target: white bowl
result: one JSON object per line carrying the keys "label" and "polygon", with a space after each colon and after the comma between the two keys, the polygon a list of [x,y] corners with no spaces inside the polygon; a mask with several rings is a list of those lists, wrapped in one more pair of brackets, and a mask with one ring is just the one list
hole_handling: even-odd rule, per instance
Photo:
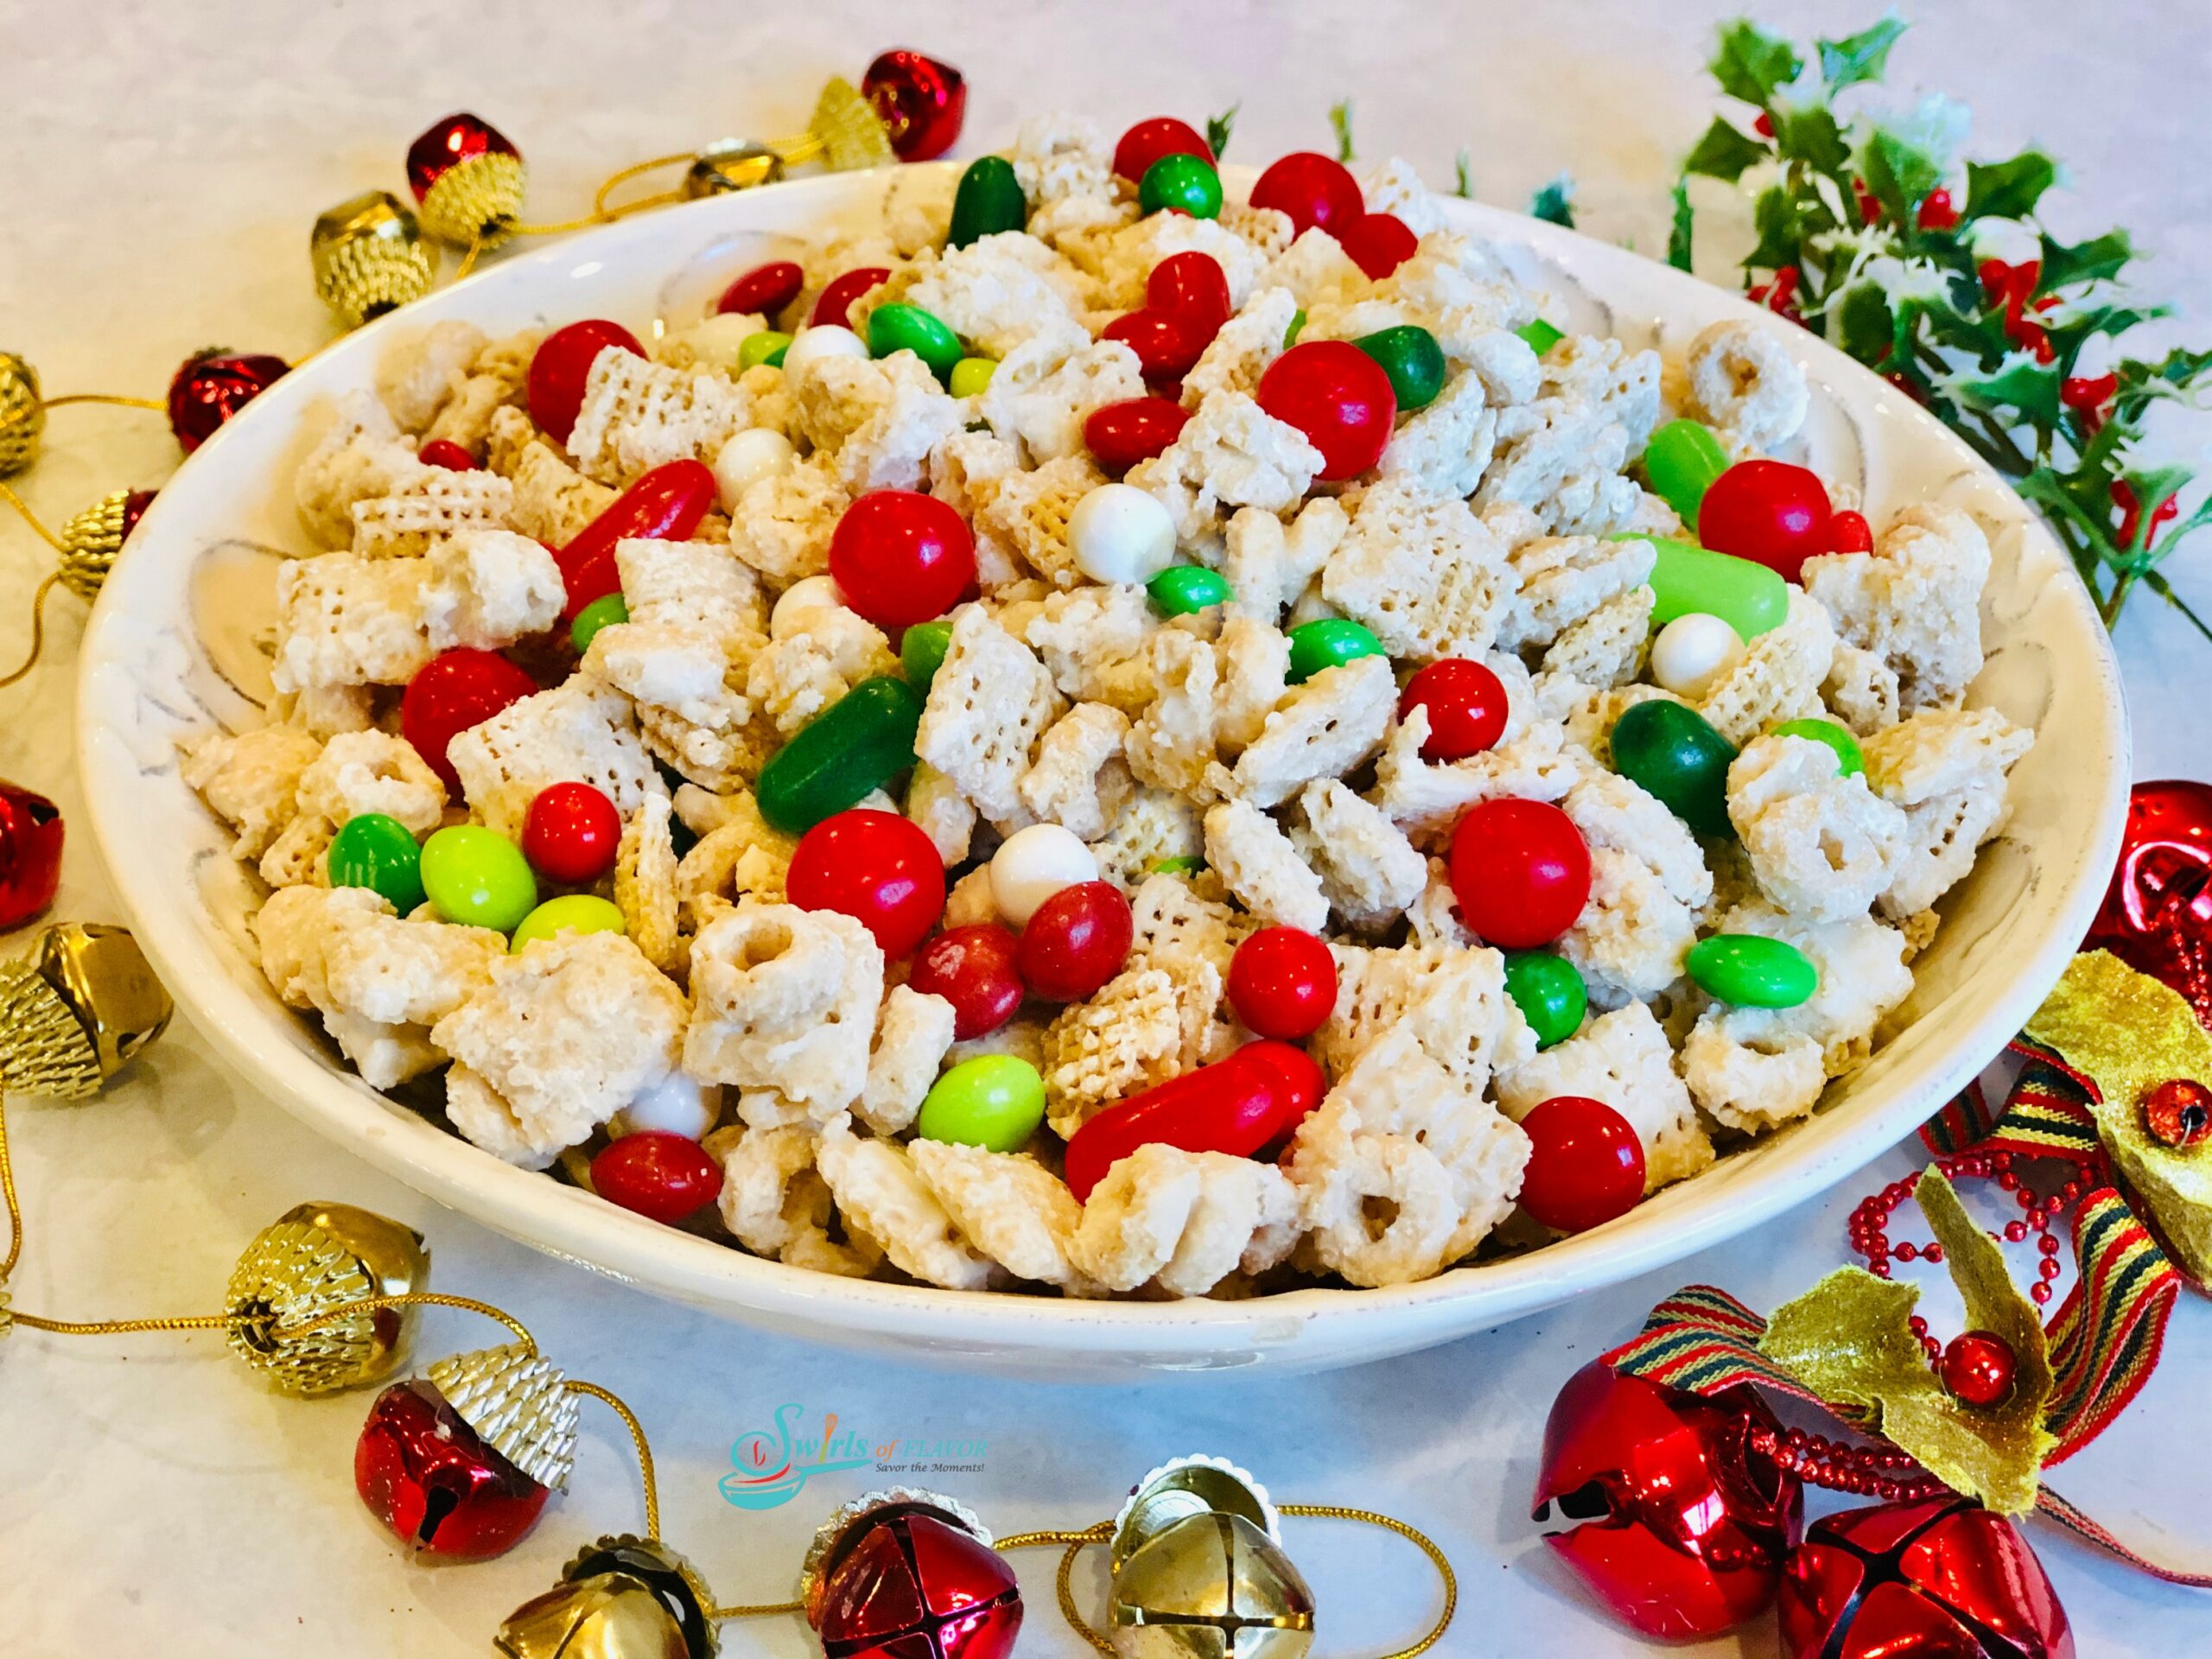
{"label": "white bowl", "polygon": [[84,639],[78,713],[79,760],[94,830],[146,952],[191,1020],[252,1084],[380,1168],[508,1236],[663,1295],[785,1332],[943,1363],[1033,1376],[1126,1382],[1139,1371],[1322,1368],[1376,1359],[1479,1331],[1670,1262],[1762,1223],[1854,1172],[1922,1122],[1996,1054],[2055,982],[2088,923],[2117,850],[2130,767],[2121,690],[2107,638],[2063,553],[1998,478],[1930,416],[1812,335],[1674,270],[1573,233],[1470,202],[1447,203],[1454,225],[1502,244],[1562,325],[1678,344],[1718,318],[1754,318],[1788,344],[1817,388],[1805,444],[1827,476],[1861,485],[1873,518],[1936,498],[1971,505],[1997,529],[1983,624],[1990,658],[1971,696],[2038,728],[2039,742],[2012,774],[2013,820],[1942,907],[1947,918],[1891,1040],[1812,1118],[1753,1144],[1605,1227],[1526,1255],[1463,1268],[1424,1283],[1380,1290],[1306,1289],[1251,1300],[1104,1303],[858,1282],[788,1268],[638,1217],[551,1179],[511,1167],[367,1088],[269,990],[249,943],[249,886],[226,851],[227,836],[180,779],[172,741],[217,722],[252,723],[253,709],[217,669],[266,616],[267,550],[308,550],[291,505],[291,472],[333,395],[370,385],[377,358],[407,332],[454,316],[498,333],[605,314],[632,324],[696,319],[730,276],[768,256],[791,233],[872,220],[887,182],[879,173],[823,177],[646,214],[521,254],[343,340],[295,371],[207,442],[159,493],[107,583]]}

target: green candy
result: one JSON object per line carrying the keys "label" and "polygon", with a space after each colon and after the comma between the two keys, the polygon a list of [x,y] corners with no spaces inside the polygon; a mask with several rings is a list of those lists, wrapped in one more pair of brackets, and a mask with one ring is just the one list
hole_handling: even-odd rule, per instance
{"label": "green candy", "polygon": [[948,379],[948,390],[957,399],[979,396],[989,387],[998,365],[997,360],[983,357],[963,357],[954,365]]}
{"label": "green candy", "polygon": [[1706,425],[1690,419],[1675,419],[1659,427],[1649,438],[1643,457],[1644,471],[1655,492],[1662,497],[1686,524],[1695,524],[1698,509],[1708,487],[1732,464],[1715,434]]}
{"label": "green candy", "polygon": [[1382,644],[1367,627],[1347,618],[1323,618],[1300,625],[1290,632],[1290,683],[1300,683],[1324,671],[1363,658],[1385,654]]}
{"label": "green candy", "polygon": [[1425,328],[1408,323],[1358,337],[1352,343],[1382,366],[1391,383],[1400,413],[1420,410],[1433,401],[1443,387],[1446,362],[1434,335]]}
{"label": "green candy", "polygon": [[798,732],[765,766],[756,788],[757,804],[772,826],[798,836],[821,821],[854,805],[916,762],[913,746],[922,709],[922,695],[902,678],[879,677],[865,680]]}
{"label": "green candy", "polygon": [[1587,1008],[1586,988],[1578,969],[1563,957],[1542,950],[1509,951],[1505,959],[1505,988],[1535,1035],[1539,1051],[1548,1049],[1573,1035],[1579,1029]]}
{"label": "green candy", "polygon": [[1802,738],[1824,744],[1836,753],[1840,776],[1863,775],[1866,770],[1862,750],[1853,734],[1835,722],[1815,716],[1786,721],[1775,728],[1772,734]]}
{"label": "green candy", "polygon": [[626,933],[626,921],[620,909],[609,900],[588,894],[574,894],[552,899],[535,906],[515,929],[511,940],[511,952],[520,953],[530,943],[552,938],[563,932],[579,934],[606,932]]}
{"label": "green candy", "polygon": [[1655,593],[1654,626],[1662,626],[1684,614],[1701,612],[1720,616],[1747,642],[1783,622],[1788,611],[1788,586],[1777,572],[1764,565],[1679,541],[1656,537],[1615,537],[1650,540],[1657,556],[1649,584]]}
{"label": "green candy", "polygon": [[1155,861],[1147,868],[1147,874],[1191,874],[1202,870],[1205,868],[1203,857],[1191,855],[1170,855]]}
{"label": "green candy", "polygon": [[780,367],[785,353],[793,338],[791,334],[773,330],[763,330],[747,336],[740,344],[737,360],[740,372],[761,365]]}
{"label": "green candy", "polygon": [[920,308],[902,302],[891,302],[876,307],[868,319],[868,344],[872,356],[880,359],[903,349],[912,351],[925,362],[940,382],[947,381],[963,355],[958,337],[938,318]]}
{"label": "green candy", "polygon": [[421,878],[426,894],[442,918],[454,923],[486,927],[505,934],[519,925],[537,905],[537,880],[523,854],[513,842],[487,828],[465,825],[440,829],[421,848]]}
{"label": "green candy", "polygon": [[1293,317],[1286,330],[1284,340],[1285,349],[1295,344],[1306,320],[1306,313],[1302,307],[1294,311]]}
{"label": "green candy", "polygon": [[1566,336],[1562,331],[1544,319],[1539,318],[1516,330],[1516,334],[1541,357]]}
{"label": "green candy", "polygon": [[334,835],[327,850],[327,868],[331,886],[366,887],[382,895],[403,918],[422,904],[425,895],[421,871],[422,850],[412,832],[397,820],[382,813],[364,813],[350,818]]}
{"label": "green candy", "polygon": [[1028,1141],[1043,1121],[1046,1103],[1043,1079],[1035,1067],[1014,1055],[986,1055],[962,1062],[945,1071],[928,1090],[915,1124],[922,1139],[978,1147],[997,1153],[1014,1153]]}
{"label": "green candy", "polygon": [[1217,170],[1203,158],[1185,153],[1162,156],[1147,168],[1140,183],[1140,208],[1147,215],[1164,210],[1178,212],[1196,219],[1209,219],[1217,218],[1223,201],[1222,184]]}
{"label": "green candy", "polygon": [[901,668],[906,681],[918,696],[925,696],[949,647],[952,623],[944,620],[938,620],[912,626],[905,631],[900,647]]}
{"label": "green candy", "polygon": [[1700,835],[1730,836],[1733,833],[1726,811],[1726,775],[1738,751],[1694,709],[1669,700],[1656,699],[1633,705],[1616,721],[1611,734],[1613,769],[1660,800]]}
{"label": "green candy", "polygon": [[571,625],[571,643],[580,656],[588,650],[592,639],[602,627],[628,621],[626,597],[618,591],[593,601],[579,612]]}
{"label": "green candy", "polygon": [[1011,163],[1002,156],[984,156],[973,162],[963,174],[957,187],[947,238],[950,247],[964,248],[986,235],[1022,229],[1027,221],[1027,206]]}
{"label": "green candy", "polygon": [[1219,573],[1202,566],[1171,566],[1155,574],[1145,585],[1153,607],[1162,615],[1172,616],[1194,613],[1226,602],[1234,596],[1229,583]]}
{"label": "green candy", "polygon": [[1815,964],[1803,952],[1784,941],[1761,935],[1721,933],[1700,940],[1687,954],[1687,969],[1696,984],[1715,1000],[1737,1006],[1777,1009],[1794,1007],[1808,1001],[1818,988],[1820,976]]}

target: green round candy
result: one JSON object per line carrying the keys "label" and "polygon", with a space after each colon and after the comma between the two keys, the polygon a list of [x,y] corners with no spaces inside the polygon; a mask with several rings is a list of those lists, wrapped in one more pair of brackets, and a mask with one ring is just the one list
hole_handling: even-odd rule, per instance
{"label": "green round candy", "polygon": [[579,656],[588,650],[592,639],[601,628],[612,625],[628,622],[628,613],[625,596],[618,591],[592,601],[578,613],[571,625],[571,641]]}
{"label": "green round candy", "polygon": [[1547,951],[1526,950],[1508,953],[1505,959],[1505,988],[1535,1035],[1539,1051],[1548,1049],[1578,1032],[1587,1008],[1586,988],[1578,969],[1564,958]]}
{"label": "green round candy", "polygon": [[1543,318],[1538,318],[1515,331],[1540,357],[1565,338],[1564,332]]}
{"label": "green round candy", "polygon": [[1662,626],[1682,615],[1700,612],[1720,616],[1746,642],[1782,623],[1788,611],[1788,585],[1778,573],[1767,566],[1676,540],[1648,537],[1615,538],[1650,540],[1657,556],[1649,583],[1655,594],[1654,626]]}
{"label": "green round candy", "polygon": [[902,670],[906,681],[918,695],[925,696],[948,649],[952,626],[950,620],[940,619],[912,626],[905,631],[900,647]]}
{"label": "green round candy", "polygon": [[954,248],[966,247],[983,236],[1024,228],[1028,207],[1011,162],[1002,156],[987,156],[977,158],[965,169],[957,186],[948,233],[948,245]]}
{"label": "green round candy", "polygon": [[1866,769],[1863,753],[1854,735],[1839,723],[1821,718],[1810,717],[1788,721],[1773,728],[1773,735],[1800,737],[1821,743],[1834,750],[1838,759],[1840,776],[1864,775]]}
{"label": "green round candy", "polygon": [[1417,325],[1407,324],[1384,329],[1357,338],[1352,343],[1382,366],[1395,391],[1399,412],[1404,413],[1427,407],[1442,390],[1446,373],[1446,359],[1433,333]]}
{"label": "green round candy", "polygon": [[1818,988],[1819,974],[1815,963],[1802,952],[1787,942],[1762,935],[1720,933],[1699,941],[1687,954],[1687,969],[1697,986],[1718,1001],[1738,1006],[1778,1009],[1797,1007],[1808,1000]]}
{"label": "green round candy", "polygon": [[1706,492],[1732,462],[1712,429],[1694,420],[1679,418],[1660,426],[1650,436],[1643,456],[1643,468],[1655,493],[1662,497],[1686,524],[1694,524]]}
{"label": "green round candy", "polygon": [[1145,584],[1152,604],[1160,613],[1168,616],[1192,614],[1228,601],[1234,596],[1229,583],[1219,573],[1201,565],[1171,566],[1157,573]]}
{"label": "green round candy", "polygon": [[763,330],[747,336],[740,344],[737,360],[740,372],[761,365],[780,366],[793,337],[790,334],[772,330]]}
{"label": "green round candy", "polygon": [[1035,1067],[1015,1056],[999,1054],[970,1058],[947,1070],[928,1090],[916,1122],[916,1132],[924,1139],[982,1147],[997,1153],[1013,1153],[1027,1143],[1043,1121],[1046,1107],[1045,1083]]}
{"label": "green round candy", "polygon": [[412,832],[390,815],[366,812],[350,818],[335,834],[328,848],[327,867],[331,886],[371,888],[389,901],[403,918],[422,904],[425,896],[421,868],[422,849]]}
{"label": "green round candy", "polygon": [[902,349],[911,350],[925,362],[940,382],[947,380],[963,355],[957,336],[938,318],[920,308],[902,302],[891,302],[878,306],[870,314],[867,323],[868,347],[872,356],[880,359]]}
{"label": "green round candy", "polygon": [[764,766],[756,788],[756,803],[770,824],[791,835],[800,835],[820,821],[854,805],[917,762],[913,747],[922,710],[922,693],[904,679],[887,676],[864,680],[795,734]]}
{"label": "green round candy", "polygon": [[1289,683],[1301,683],[1321,671],[1366,657],[1385,654],[1383,646],[1371,631],[1357,622],[1344,618],[1323,618],[1300,625],[1289,632],[1290,655]]}
{"label": "green round candy", "polygon": [[1728,836],[1733,833],[1726,811],[1726,775],[1738,751],[1694,709],[1668,699],[1655,699],[1631,706],[1614,724],[1611,736],[1613,769],[1660,800],[1700,835]]}
{"label": "green round candy", "polygon": [[1147,215],[1164,210],[1179,212],[1195,219],[1210,219],[1217,217],[1223,202],[1222,185],[1217,169],[1202,157],[1180,153],[1162,156],[1147,168],[1140,183],[1140,210]]}
{"label": "green round candy", "polygon": [[954,365],[949,377],[948,388],[953,397],[964,398],[981,395],[990,385],[998,365],[997,360],[985,357],[963,357]]}
{"label": "green round candy", "polygon": [[465,824],[438,830],[423,844],[420,864],[422,882],[428,898],[443,918],[453,923],[486,927],[505,933],[517,928],[537,905],[537,878],[518,846],[490,829]]}
{"label": "green round candy", "polygon": [[511,950],[518,953],[531,942],[550,939],[562,933],[626,932],[626,921],[620,909],[609,900],[589,894],[575,894],[554,898],[535,906],[515,929],[511,940]]}
{"label": "green round candy", "polygon": [[1302,307],[1294,311],[1293,317],[1286,330],[1284,340],[1285,349],[1295,344],[1306,320],[1306,313]]}

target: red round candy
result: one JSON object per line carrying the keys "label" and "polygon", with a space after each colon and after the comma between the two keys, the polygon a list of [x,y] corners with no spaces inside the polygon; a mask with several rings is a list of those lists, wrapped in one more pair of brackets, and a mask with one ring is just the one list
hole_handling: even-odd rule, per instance
{"label": "red round candy", "polygon": [[1698,537],[1704,547],[1770,566],[1789,582],[1798,582],[1804,559],[1830,551],[1831,506],[1821,479],[1807,468],[1765,458],[1736,462],[1712,483],[1698,507]]}
{"label": "red round candy", "polygon": [[1346,253],[1370,279],[1386,278],[1416,251],[1418,238],[1406,224],[1394,214],[1366,213],[1334,232]]}
{"label": "red round candy", "polygon": [[1940,1363],[1940,1376],[1948,1390],[1965,1404],[1980,1408],[1993,1408],[2006,1400],[2013,1389],[2018,1362],[2012,1348],[2004,1338],[1988,1331],[1970,1331],[1954,1338],[1944,1349]]}
{"label": "red round candy", "polygon": [[1149,167],[1166,155],[1191,155],[1214,165],[1217,160],[1204,136],[1185,121],[1171,117],[1154,117],[1138,122],[1128,129],[1117,142],[1113,161],[1113,171],[1133,182],[1141,181]]}
{"label": "red round candy", "polygon": [[1520,1194],[1521,1205],[1541,1224],[1567,1233],[1583,1231],[1624,1215],[1643,1199],[1646,1179],[1644,1153],[1635,1131],[1617,1109],[1602,1102],[1585,1096],[1562,1096],[1543,1101],[1522,1120],[1521,1127],[1532,1143]]}
{"label": "red round candy", "polygon": [[998,923],[985,923],[950,929],[929,940],[916,957],[906,983],[918,993],[941,996],[955,1008],[955,1039],[966,1041],[997,1029],[1012,1018],[1025,997],[1017,964],[1019,942],[1013,931]]}
{"label": "red round candy", "polygon": [[1084,440],[1101,467],[1117,472],[1160,454],[1174,442],[1191,416],[1175,399],[1147,397],[1104,405],[1093,412],[1084,423]]}
{"label": "red round candy", "polygon": [[1321,480],[1343,481],[1376,465],[1390,437],[1396,414],[1395,395],[1387,373],[1376,360],[1348,341],[1325,340],[1294,345],[1264,372],[1257,388],[1256,399],[1265,412],[1300,429],[1324,455]]}
{"label": "red round candy", "polygon": [[1048,1000],[1066,1002],[1087,999],[1120,972],[1135,939],[1133,917],[1128,902],[1112,883],[1098,880],[1065,887],[1039,906],[1020,933],[1016,961],[1020,979],[1030,992]]}
{"label": "red round candy", "polygon": [[886,281],[891,274],[887,267],[859,267],[842,273],[828,284],[818,297],[809,320],[811,326],[849,326],[849,306],[862,295]]}
{"label": "red round candy", "polygon": [[1517,798],[1480,802],[1467,811],[1454,834],[1450,857],[1451,879],[1464,921],[1487,944],[1508,949],[1532,949],[1551,943],[1574,923],[1588,897],[1592,873],[1588,849],[1576,826],[1559,807]]}
{"label": "red round candy", "polygon": [[720,1166],[698,1143],[681,1135],[656,1131],[629,1135],[610,1143],[591,1160],[590,1173],[593,1189],[603,1198],[649,1218],[668,1224],[681,1223],[715,1199],[724,1179]]}
{"label": "red round candy", "polygon": [[1137,355],[1144,378],[1153,384],[1177,381],[1195,365],[1206,342],[1174,316],[1148,306],[1116,319],[1102,330],[1102,338],[1126,343]]}
{"label": "red round candy", "polygon": [[584,782],[567,781],[549,785],[536,795],[527,812],[522,841],[524,855],[535,870],[556,880],[573,886],[590,886],[613,867],[622,833],[621,817],[610,798],[598,788]]}
{"label": "red round candy", "polygon": [[786,260],[764,264],[748,270],[731,283],[720,297],[715,308],[717,314],[746,313],[772,317],[797,298],[804,285],[804,274],[801,265]]}
{"label": "red round candy", "polygon": [[1438,762],[1455,761],[1491,749],[1501,738],[1508,719],[1508,696],[1500,678],[1489,666],[1469,658],[1442,658],[1421,669],[1411,677],[1401,696],[1398,713],[1402,721],[1415,706],[1427,709],[1430,730],[1420,750],[1423,759]]}
{"label": "red round candy", "polygon": [[1317,226],[1333,233],[1364,213],[1363,198],[1356,179],[1340,162],[1315,152],[1295,152],[1280,158],[1262,173],[1249,195],[1251,207],[1281,211],[1290,218],[1296,233]]}
{"label": "red round candy", "polygon": [[953,607],[977,578],[972,534],[957,511],[932,496],[908,490],[879,490],[860,497],[844,511],[833,533],[829,556],[830,572],[851,609],[889,632],[941,616]]}
{"label": "red round candy", "polygon": [[1870,524],[1863,515],[1854,511],[1845,510],[1834,512],[1829,521],[1829,551],[1839,554],[1871,552],[1874,544]]}
{"label": "red round candy", "polygon": [[417,458],[426,464],[449,471],[463,472],[477,469],[477,462],[469,451],[459,443],[447,439],[434,439],[423,443],[417,450]]}
{"label": "red round candy", "polygon": [[1297,928],[1279,925],[1263,928],[1243,940],[1233,953],[1227,988],[1235,1013],[1246,1027],[1262,1037],[1295,1041],[1306,1038],[1320,1027],[1333,1009],[1338,992],[1337,967],[1326,944],[1316,935]]}
{"label": "red round candy", "polygon": [[786,876],[786,899],[803,909],[833,911],[853,918],[867,927],[887,957],[900,959],[913,951],[942,915],[946,895],[945,870],[941,856],[925,830],[899,814],[872,809],[851,809],[820,821],[800,838]]}
{"label": "red round candy", "polygon": [[446,751],[453,737],[496,715],[516,702],[537,692],[537,685],[525,671],[496,653],[461,646],[440,654],[415,675],[404,693],[401,707],[402,735],[452,791],[461,787]]}
{"label": "red round candy", "polygon": [[608,320],[585,320],[565,326],[547,336],[534,353],[528,375],[527,402],[531,416],[558,442],[566,442],[580,410],[591,366],[601,351],[613,346],[643,358],[644,347],[629,330]]}
{"label": "red round candy", "polygon": [[1152,269],[1146,284],[1146,309],[1164,312],[1202,344],[1209,343],[1233,313],[1227,281],[1218,261],[1204,251],[1188,251],[1171,255]]}

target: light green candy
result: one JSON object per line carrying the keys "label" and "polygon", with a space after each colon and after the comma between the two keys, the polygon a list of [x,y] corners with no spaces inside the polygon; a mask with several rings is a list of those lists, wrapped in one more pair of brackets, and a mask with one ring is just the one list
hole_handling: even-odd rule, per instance
{"label": "light green candy", "polygon": [[792,335],[779,331],[763,330],[747,336],[740,344],[737,360],[741,372],[763,364],[780,367],[785,353],[792,341]]}
{"label": "light green candy", "polygon": [[537,905],[537,878],[518,847],[504,836],[481,826],[461,825],[437,830],[423,844],[420,861],[421,880],[426,895],[443,918],[453,923],[486,927],[505,933],[517,928]]}
{"label": "light green candy", "polygon": [[1661,626],[1685,614],[1705,612],[1722,618],[1746,641],[1778,626],[1788,613],[1788,589],[1782,576],[1769,567],[1682,542],[1665,538],[1623,537],[1615,539],[1649,539],[1656,550],[1656,558],[1649,585],[1655,593],[1654,626]]}
{"label": "light green candy", "polygon": [[1799,737],[1822,743],[1837,754],[1840,776],[1863,775],[1866,770],[1863,752],[1853,734],[1838,723],[1815,716],[1785,721],[1773,728],[1773,735]]}
{"label": "light green candy", "polygon": [[988,1055],[961,1062],[944,1073],[927,1092],[916,1122],[917,1134],[929,1140],[980,1147],[997,1153],[1012,1153],[1024,1146],[1043,1122],[1046,1107],[1045,1084],[1035,1066],[1011,1055]]}
{"label": "light green candy", "polygon": [[963,357],[954,364],[947,384],[950,395],[957,398],[964,398],[980,395],[989,386],[998,365],[996,359],[982,357]]}
{"label": "light green candy", "polygon": [[575,894],[556,898],[536,906],[515,929],[511,942],[511,951],[519,954],[530,943],[551,939],[562,933],[581,934],[603,932],[626,933],[626,924],[622,911],[611,901],[589,894]]}

